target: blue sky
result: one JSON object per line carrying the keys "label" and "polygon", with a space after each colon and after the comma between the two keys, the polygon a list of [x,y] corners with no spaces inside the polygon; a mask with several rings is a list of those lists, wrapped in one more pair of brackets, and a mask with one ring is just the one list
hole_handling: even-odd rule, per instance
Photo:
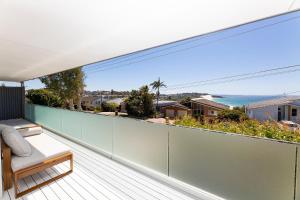
{"label": "blue sky", "polygon": [[[202,44],[212,41],[268,24],[284,20],[296,16],[300,16],[300,12],[294,13],[255,23],[241,27],[212,34],[208,36],[194,38],[188,41],[174,44],[131,55],[92,65],[86,69],[86,90],[127,90],[136,89],[143,85],[148,84],[160,77],[167,85],[171,85],[204,80],[244,73],[257,71],[266,69],[291,65],[300,64],[300,18],[259,30],[227,39],[220,40],[206,45]],[[195,92],[204,92],[218,94],[268,95],[300,90],[300,71],[286,74],[241,81],[211,85],[205,85],[183,89],[164,91],[164,93]],[[25,82],[26,88],[39,88],[43,85],[37,80]],[[117,68],[104,71],[100,71],[92,73],[88,70],[95,70],[99,67],[109,68],[114,67]],[[196,48],[189,48],[196,45],[200,45]],[[163,54],[170,54],[166,56],[160,56]],[[116,61],[121,63],[113,65]],[[151,55],[146,56],[144,55],[151,53]],[[176,53],[171,53],[180,50]],[[122,61],[130,59],[129,61]],[[166,48],[167,50],[161,51]],[[183,50],[187,48],[191,49]]]}

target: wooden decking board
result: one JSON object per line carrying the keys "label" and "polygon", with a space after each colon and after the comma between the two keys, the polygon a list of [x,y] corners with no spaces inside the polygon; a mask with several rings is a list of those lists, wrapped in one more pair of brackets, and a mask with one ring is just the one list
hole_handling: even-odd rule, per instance
{"label": "wooden decking board", "polygon": [[[111,190],[112,189],[107,188],[103,183],[102,185],[97,182],[93,179],[84,174],[84,172],[82,171],[78,172],[79,170],[77,166],[77,170],[74,171],[73,173],[74,173],[78,176],[79,180],[88,180],[87,184],[88,184],[94,189],[92,190],[96,190],[96,193],[100,193],[108,199],[112,199],[121,200],[125,198],[128,198],[128,196],[120,196]],[[68,166],[64,165],[66,166],[61,166],[66,168]]]}
{"label": "wooden decking board", "polygon": [[[155,199],[159,199],[144,189],[139,185],[140,186],[137,186],[133,184],[128,180],[126,180],[121,177],[116,176],[116,174],[112,173],[108,170],[104,168],[99,167],[93,163],[89,163],[88,161],[88,164],[96,174],[106,175],[106,177],[103,176],[103,178],[108,178],[114,182],[114,184],[118,184],[118,185],[123,187],[126,188],[127,192],[130,191],[134,191],[138,196],[135,197],[138,198],[142,198],[148,200]],[[78,165],[83,162],[85,161],[81,158],[77,157],[78,163]]]}
{"label": "wooden decking board", "polygon": [[[74,154],[74,172],[67,176],[18,199],[27,200],[99,200],[105,199],[114,200],[192,200],[192,197],[179,191],[172,187],[164,184],[112,160],[66,139],[45,130],[47,134],[67,145],[71,148]],[[19,182],[20,190],[23,190],[34,185],[47,180],[67,170],[69,166],[69,162],[66,162],[31,176],[27,177]],[[14,200],[14,192],[13,188],[4,192],[3,200]]]}
{"label": "wooden decking board", "polygon": [[[62,189],[60,185],[55,182],[55,184],[50,184],[49,187],[60,199],[68,200],[72,200],[72,199],[67,192]],[[43,180],[41,181],[45,181],[51,178],[45,171],[43,171],[38,173],[39,177]]]}
{"label": "wooden decking board", "polygon": [[[87,159],[98,164],[102,164],[107,167],[105,170],[113,170],[125,176],[130,179],[132,179],[139,184],[142,184],[147,187],[154,188],[154,191],[163,194],[167,197],[171,196],[176,199],[191,199],[191,198],[177,191],[171,187],[160,183],[155,180],[152,179],[131,169],[113,161],[102,156],[100,156],[96,153],[92,151],[90,151],[88,155],[84,152],[85,148],[79,145],[74,143],[67,140],[62,140],[60,141],[70,146],[72,146],[75,151],[75,155],[84,156],[83,159],[85,160]],[[81,161],[78,157],[76,161],[80,164],[79,160]],[[98,166],[98,168],[103,168],[102,166]]]}
{"label": "wooden decking board", "polygon": [[[164,194],[168,199],[190,199],[192,198],[186,196],[186,195],[180,193],[170,187],[164,185],[155,181],[150,178],[145,176],[138,173],[133,170],[112,161],[104,157],[102,157],[106,160],[99,160],[97,156],[99,155],[88,155],[81,151],[77,148],[73,148],[75,156],[78,155],[77,157],[77,161],[75,160],[80,165],[88,161],[93,162],[92,164],[88,164],[88,166],[95,164],[99,166],[94,167],[96,168],[94,169],[101,169],[104,167],[98,165],[100,164],[105,166],[105,171],[107,170],[113,174],[115,174],[116,173],[110,171],[113,170],[120,174],[122,174],[123,177],[126,176],[126,178],[132,179],[135,181],[134,185],[139,185],[141,184],[147,188],[152,187],[152,191],[150,192],[156,192],[160,194]],[[111,165],[112,164],[116,164],[120,167],[119,168],[115,166]],[[68,146],[71,143],[64,141]],[[71,145],[75,145],[77,144],[72,143]],[[91,173],[93,173],[93,170],[91,170]],[[100,174],[102,173],[98,173],[96,174]],[[107,163],[104,162],[106,161]]]}

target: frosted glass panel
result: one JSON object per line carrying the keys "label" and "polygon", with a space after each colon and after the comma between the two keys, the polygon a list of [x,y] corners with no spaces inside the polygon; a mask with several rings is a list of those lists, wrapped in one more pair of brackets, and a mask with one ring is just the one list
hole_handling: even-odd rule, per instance
{"label": "frosted glass panel", "polygon": [[81,112],[65,110],[63,110],[62,115],[62,133],[75,138],[76,139],[82,139],[82,131],[83,123],[87,120],[85,117],[86,114]]}
{"label": "frosted glass panel", "polygon": [[25,104],[25,119],[27,119],[31,121],[34,121],[31,114],[32,113],[33,105],[31,104]]}
{"label": "frosted glass panel", "polygon": [[113,117],[107,116],[103,116],[94,114],[90,114],[86,113],[83,120],[82,121],[83,126],[82,133],[82,140],[87,143],[101,150],[111,154],[112,152],[112,146],[113,124]]}
{"label": "frosted glass panel", "polygon": [[46,107],[44,106],[34,105],[32,111],[33,111],[32,116],[35,122],[56,131],[61,131],[61,111],[63,110],[59,109]]}
{"label": "frosted glass panel", "polygon": [[121,118],[117,117],[115,120],[114,133],[113,154],[120,157],[124,158],[128,160],[166,174],[168,174],[168,126],[150,123],[137,120]]}
{"label": "frosted glass panel", "polygon": [[293,195],[296,146],[277,142],[231,135],[201,130],[176,127],[170,129],[170,141],[169,164],[170,176],[188,183],[226,199],[235,200],[293,200]]}
{"label": "frosted glass panel", "polygon": [[[26,118],[53,130],[82,142],[107,153],[114,159],[121,159],[138,164],[165,174],[187,183],[229,200],[293,200],[296,162],[296,145],[262,139],[258,139],[203,130],[163,125],[127,118],[107,116],[34,105],[26,104],[25,111]],[[296,200],[300,200],[300,153],[298,153],[298,161]]]}

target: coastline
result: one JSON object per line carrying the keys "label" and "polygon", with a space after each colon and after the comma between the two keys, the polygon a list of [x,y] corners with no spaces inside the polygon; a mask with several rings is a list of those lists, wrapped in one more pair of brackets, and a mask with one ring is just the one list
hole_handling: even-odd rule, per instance
{"label": "coastline", "polygon": [[223,104],[227,105],[231,107],[240,107],[249,105],[249,104],[258,102],[272,99],[280,97],[281,96],[275,95],[213,95],[210,94],[206,95],[202,95],[201,97],[208,100]]}

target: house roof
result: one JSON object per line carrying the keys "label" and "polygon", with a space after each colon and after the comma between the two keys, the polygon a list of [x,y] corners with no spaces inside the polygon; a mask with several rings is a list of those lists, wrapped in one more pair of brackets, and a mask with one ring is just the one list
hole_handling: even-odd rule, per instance
{"label": "house roof", "polygon": [[176,108],[184,110],[191,110],[189,108],[179,103],[177,103],[173,104],[164,106],[161,106],[165,108],[171,107],[169,108]]}
{"label": "house roof", "polygon": [[178,103],[176,101],[172,101],[162,100],[158,101],[158,105],[156,100],[153,100],[153,105],[154,103],[156,107],[156,105],[159,107],[163,107],[173,105]]}
{"label": "house roof", "polygon": [[247,109],[253,109],[265,107],[269,106],[280,105],[291,104],[295,104],[296,102],[294,101],[298,101],[300,100],[300,96],[286,96],[288,97],[283,97],[275,98],[270,100],[262,101],[255,103],[249,104],[247,107]]}
{"label": "house roof", "polygon": [[[172,101],[162,100],[158,102],[158,108],[159,107],[174,107],[186,110],[189,110],[189,108],[181,104],[176,101]],[[153,101],[154,106],[156,106],[157,104],[156,100]]]}
{"label": "house roof", "polygon": [[190,101],[192,102],[205,105],[208,106],[220,109],[229,109],[230,107],[230,106],[223,104],[219,103],[209,100],[202,98],[195,98]]}
{"label": "house roof", "polygon": [[101,98],[98,96],[83,96],[81,100],[84,101],[91,101],[91,102],[95,100]]}
{"label": "house roof", "polygon": [[182,0],[150,0],[139,0],[135,1],[125,0],[83,0],[69,1],[53,0],[33,1],[5,0],[0,2],[0,80],[7,81],[23,81],[58,72],[80,66],[108,59],[185,39],[226,29],[300,9],[300,0],[230,0],[222,1],[214,0],[206,1],[192,0],[188,1]]}

